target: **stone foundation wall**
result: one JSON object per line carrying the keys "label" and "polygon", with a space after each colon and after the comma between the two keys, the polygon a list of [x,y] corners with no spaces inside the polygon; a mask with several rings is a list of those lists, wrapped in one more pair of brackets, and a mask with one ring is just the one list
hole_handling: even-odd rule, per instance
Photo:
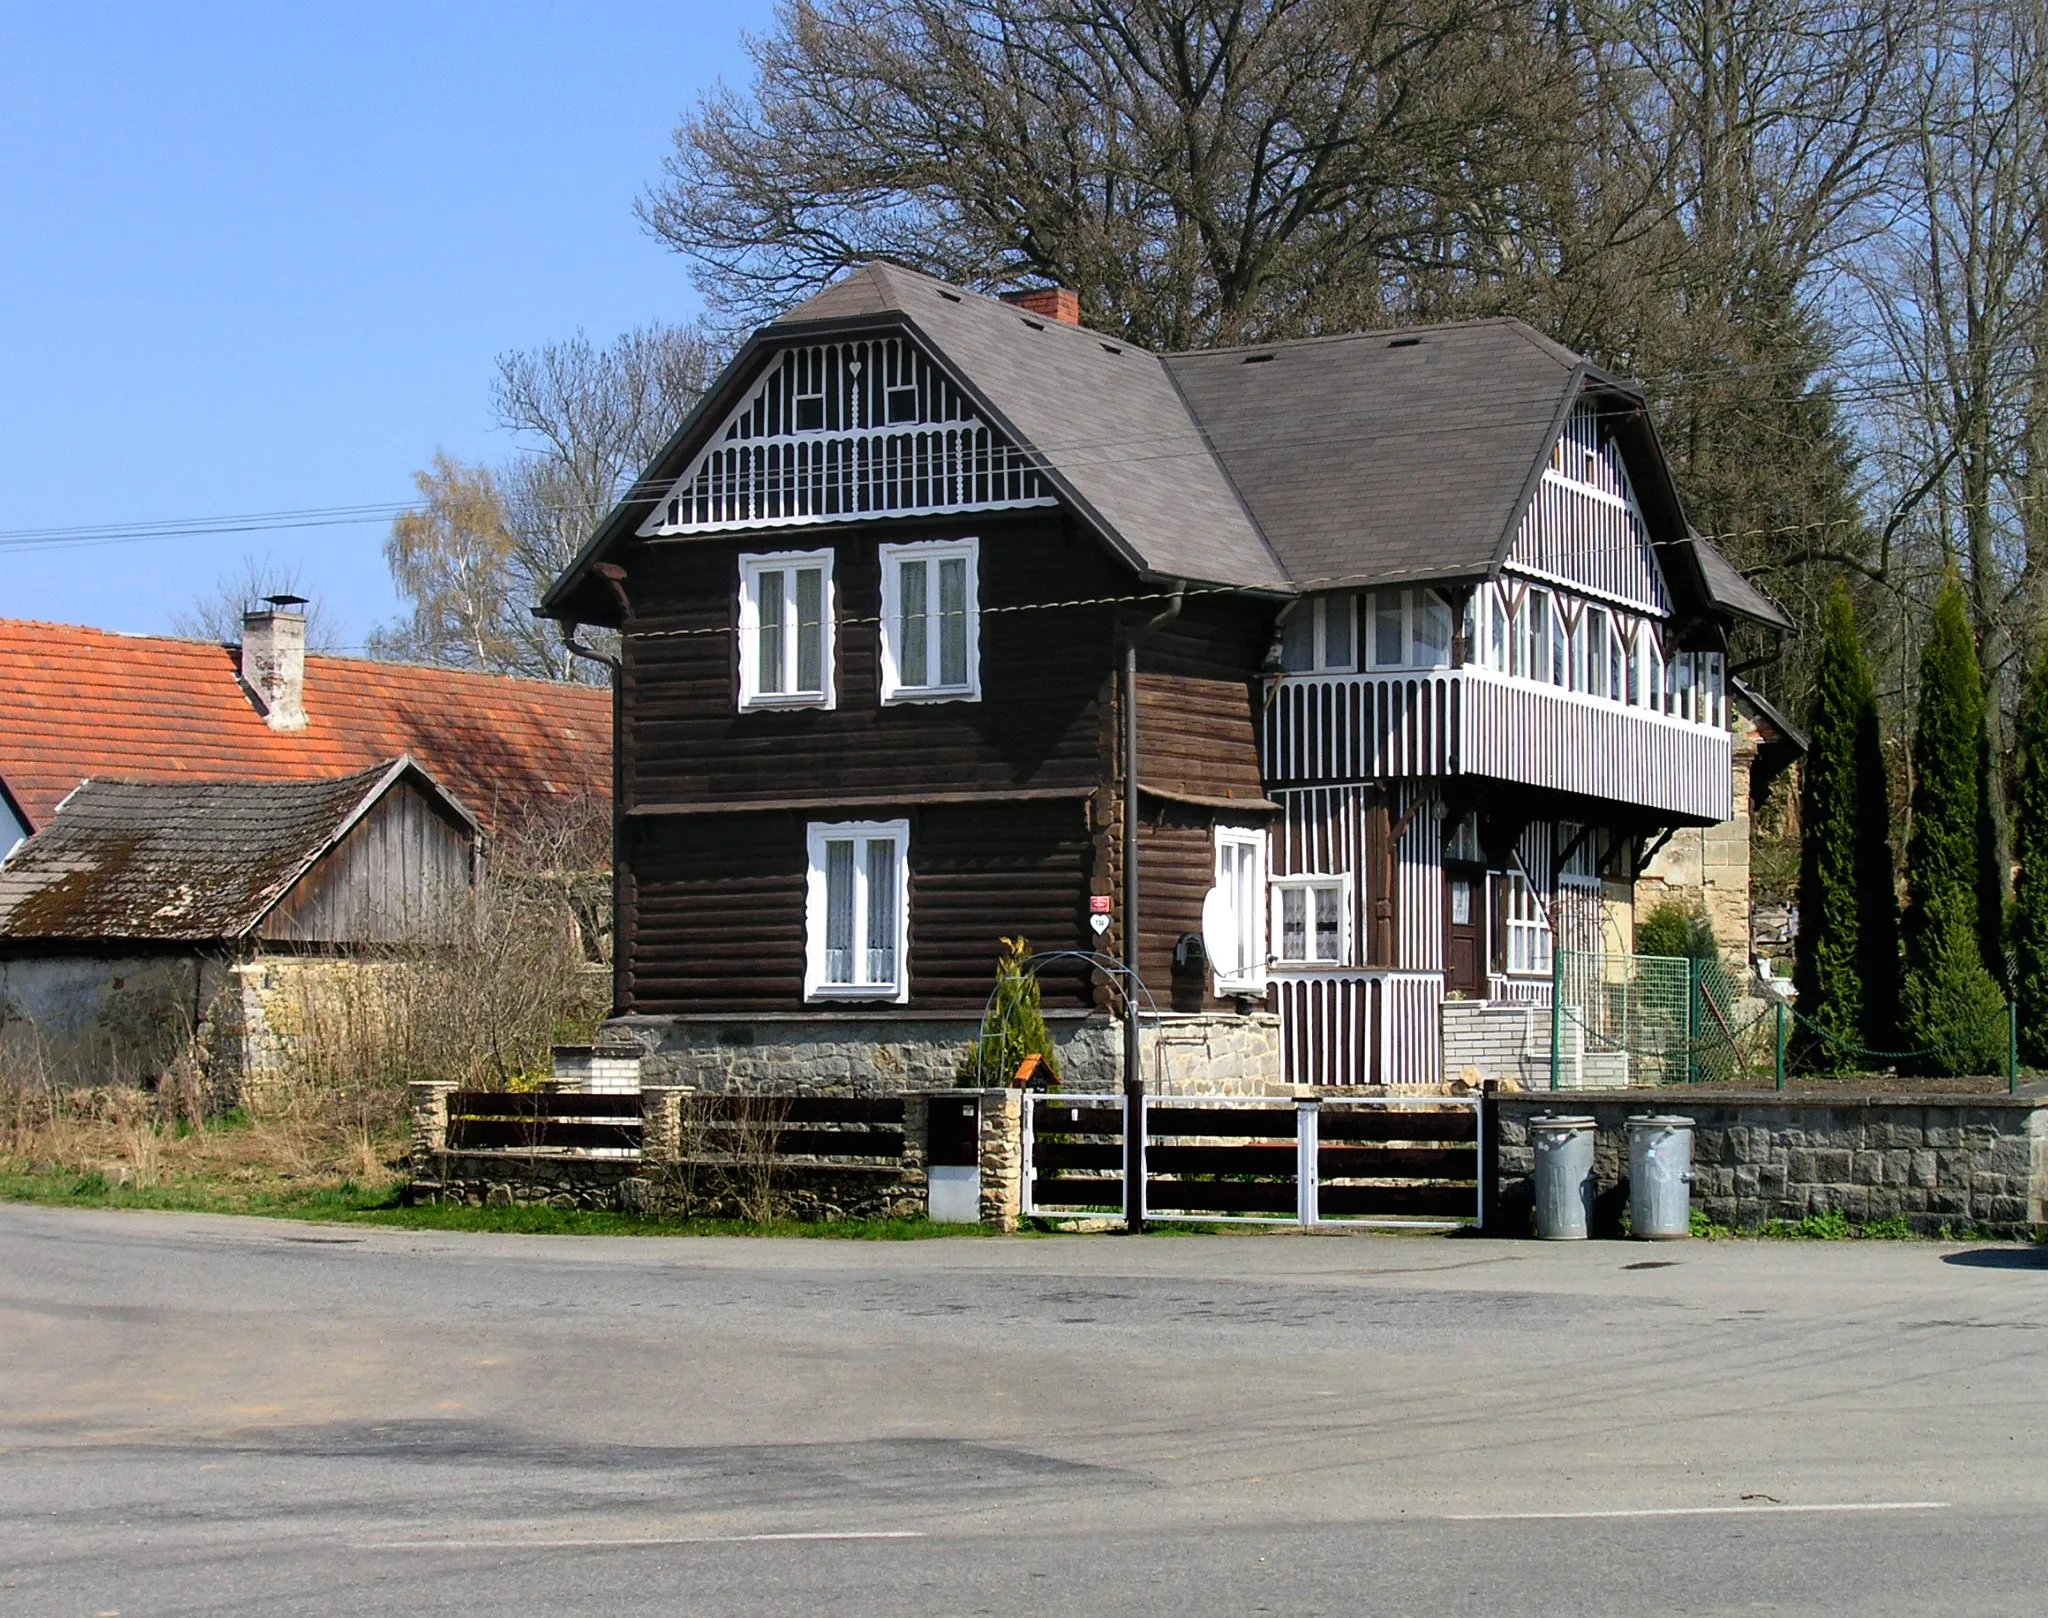
{"label": "stone foundation wall", "polygon": [[1666,1089],[1621,1095],[1580,1092],[1565,1101],[1548,1096],[1500,1096],[1488,1106],[1497,1164],[1496,1215],[1489,1217],[1489,1233],[1513,1235],[1526,1230],[1531,1210],[1529,1120],[1547,1114],[1591,1115],[1598,1121],[1596,1232],[1616,1233],[1628,1196],[1627,1118],[1658,1112],[1695,1120],[1693,1207],[1735,1230],[1836,1211],[1858,1225],[1902,1215],[1918,1233],[1933,1235],[1942,1227],[1984,1226],[2006,1235],[2025,1235],[2048,1221],[2048,1103],[2022,1098],[1801,1098],[1778,1096],[1694,1098]]}
{"label": "stone foundation wall", "polygon": [[[640,1046],[642,1081],[714,1093],[753,1091],[802,1094],[888,1094],[952,1086],[979,1033],[979,1019],[792,1014],[733,1018],[633,1016],[605,1024],[606,1041],[630,1041]],[[1247,1014],[1166,1014],[1141,1030],[1141,1050],[1147,1086],[1162,1094],[1264,1094],[1281,1078],[1279,1018],[1268,1012]],[[1106,1015],[1048,1016],[1065,1088],[1085,1091],[1118,1090],[1122,1084],[1123,1026]],[[984,1080],[996,1085],[1009,1075],[989,1075]]]}

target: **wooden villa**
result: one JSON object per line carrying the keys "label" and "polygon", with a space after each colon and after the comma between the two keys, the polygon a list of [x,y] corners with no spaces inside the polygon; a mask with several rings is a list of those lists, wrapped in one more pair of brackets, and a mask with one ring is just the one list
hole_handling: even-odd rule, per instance
{"label": "wooden villa", "polygon": [[1638,389],[1505,318],[1169,356],[1081,328],[1071,295],[1049,290],[997,301],[880,262],[863,267],[753,335],[544,602],[558,620],[619,627],[616,1021],[649,1049],[650,1069],[694,1082],[877,1086],[950,1079],[987,1000],[1001,937],[1071,954],[1040,973],[1070,1082],[1118,1074],[1118,990],[1089,953],[1133,961],[1148,995],[1146,1077],[1195,1088],[1435,1083],[1443,1077],[1445,1018],[1549,1000],[1552,947],[1627,949],[1635,876],[1672,829],[1728,822],[1735,808],[1726,636],[1739,620],[1782,629],[1784,617],[1689,526]]}

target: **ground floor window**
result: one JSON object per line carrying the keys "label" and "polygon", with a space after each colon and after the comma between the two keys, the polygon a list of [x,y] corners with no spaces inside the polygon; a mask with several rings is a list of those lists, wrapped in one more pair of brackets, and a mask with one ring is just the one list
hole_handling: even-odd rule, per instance
{"label": "ground floor window", "polygon": [[1551,934],[1549,922],[1535,890],[1520,870],[1495,874],[1496,914],[1499,929],[1497,955],[1505,972],[1511,976],[1546,975],[1551,971]]}
{"label": "ground floor window", "polygon": [[1203,930],[1219,993],[1259,993],[1264,991],[1266,974],[1265,875],[1265,834],[1250,829],[1218,828],[1216,832],[1215,884],[1205,902]]}
{"label": "ground floor window", "polygon": [[907,821],[814,823],[807,830],[806,997],[812,999],[870,999],[902,1002],[908,998],[907,947]]}
{"label": "ground floor window", "polygon": [[1279,963],[1341,965],[1350,958],[1348,879],[1338,876],[1295,876],[1273,880],[1273,958]]}

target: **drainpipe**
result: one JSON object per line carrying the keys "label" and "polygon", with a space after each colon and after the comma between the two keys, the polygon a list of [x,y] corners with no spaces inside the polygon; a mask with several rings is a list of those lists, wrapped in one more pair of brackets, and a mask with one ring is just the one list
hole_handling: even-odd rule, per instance
{"label": "drainpipe", "polygon": [[1124,712],[1123,917],[1125,1024],[1124,1056],[1125,1218],[1129,1233],[1143,1232],[1143,1136],[1144,1086],[1140,1044],[1141,1022],[1137,997],[1139,948],[1138,777],[1137,638],[1177,618],[1184,601],[1185,581],[1177,584],[1167,607],[1126,639],[1122,684],[1122,703]]}

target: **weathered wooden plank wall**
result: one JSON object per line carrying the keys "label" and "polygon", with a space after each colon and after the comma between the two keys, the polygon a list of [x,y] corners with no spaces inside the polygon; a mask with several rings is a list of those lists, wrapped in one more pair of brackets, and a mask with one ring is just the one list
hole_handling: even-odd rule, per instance
{"label": "weathered wooden plank wall", "polygon": [[269,941],[310,944],[398,943],[433,925],[444,906],[469,890],[473,874],[470,829],[444,815],[407,781],[402,779],[299,883],[258,927],[259,936]]}

